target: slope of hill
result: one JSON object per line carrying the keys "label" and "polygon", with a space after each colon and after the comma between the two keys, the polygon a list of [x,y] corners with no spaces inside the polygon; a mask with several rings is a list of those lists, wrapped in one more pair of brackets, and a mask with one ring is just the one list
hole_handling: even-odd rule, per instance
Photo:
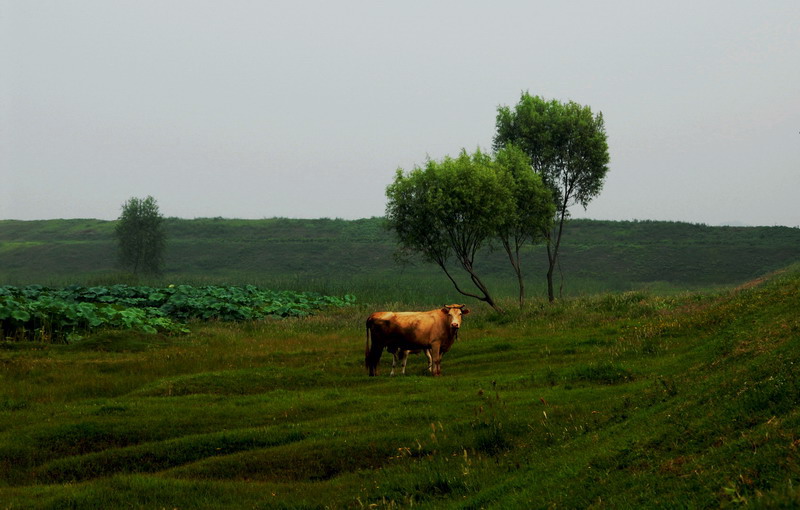
{"label": "slope of hill", "polygon": [[[393,258],[395,244],[379,218],[349,221],[325,219],[309,220],[275,219],[253,220],[211,219],[183,220],[171,218],[166,221],[168,240],[164,279],[171,282],[246,283],[331,293],[352,292],[371,295],[390,281],[399,294],[393,299],[404,299],[404,292],[419,289],[436,294],[452,295],[451,285],[436,267],[422,262],[400,267]],[[565,234],[561,266],[566,294],[649,288],[668,290],[737,284],[800,259],[800,229],[781,227],[718,227],[672,222],[622,222],[573,220]],[[108,282],[125,277],[115,269],[114,221],[91,220],[5,221],[0,221],[0,283],[27,283]],[[504,295],[514,295],[514,280],[502,250],[486,251],[480,259],[478,268]],[[530,247],[525,266],[531,296],[543,294],[546,255],[543,246]]]}
{"label": "slope of hill", "polygon": [[308,319],[241,324],[195,323],[186,337],[153,337],[107,333],[65,346],[10,341],[0,351],[3,396],[0,400],[0,500],[9,508],[713,508],[750,504],[759,508],[797,508],[800,503],[800,329],[800,264],[758,282],[718,295],[648,296],[638,292],[578,298],[502,316],[478,306],[468,317],[457,342],[444,360],[444,378],[428,377],[421,359],[412,359],[408,376],[368,378],[364,370],[363,320],[368,308],[351,307]]}

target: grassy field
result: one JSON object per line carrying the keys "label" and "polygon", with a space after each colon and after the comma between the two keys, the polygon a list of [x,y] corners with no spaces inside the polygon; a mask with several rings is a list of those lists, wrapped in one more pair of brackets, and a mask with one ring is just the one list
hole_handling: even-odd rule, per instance
{"label": "grassy field", "polygon": [[644,507],[689,508],[740,506],[797,508],[800,504],[800,321],[800,266],[796,265],[760,281],[726,292],[657,295],[639,291],[568,299],[551,306],[538,300],[502,316],[478,306],[466,317],[458,342],[443,360],[443,378],[428,377],[422,357],[411,357],[408,376],[388,377],[389,357],[383,356],[381,377],[368,378],[364,366],[364,318],[378,305],[356,305],[307,318],[234,324],[194,323],[190,335],[171,337],[112,332],[97,333],[70,345],[3,342],[0,352],[0,508],[640,508]]}
{"label": "grassy field", "polygon": [[[394,261],[395,243],[378,218],[355,220],[296,220],[290,219],[238,220],[214,218],[188,220],[171,218],[166,221],[167,245],[163,278],[143,284],[253,284],[274,289],[321,292],[330,295],[354,294],[363,302],[389,301],[414,302],[433,297],[436,302],[452,300],[453,287],[438,267],[417,261],[414,265],[400,266]],[[577,220],[570,222],[565,233],[558,282],[566,297],[637,289],[663,293],[735,285],[800,260],[800,229],[784,227],[721,227],[669,222],[624,222]],[[79,220],[0,221],[0,284],[135,283],[115,268],[115,246],[112,235],[115,221]],[[482,252],[475,265],[497,297],[516,295],[516,280],[503,249]],[[546,296],[545,276],[547,264],[543,246],[529,248],[523,262],[529,296]]]}

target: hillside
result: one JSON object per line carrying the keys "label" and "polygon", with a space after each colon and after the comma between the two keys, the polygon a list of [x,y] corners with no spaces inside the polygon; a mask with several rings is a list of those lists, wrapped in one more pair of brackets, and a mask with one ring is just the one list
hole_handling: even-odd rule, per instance
{"label": "hillside", "polygon": [[800,264],[725,294],[660,297],[633,292],[580,298],[500,316],[480,306],[466,317],[459,339],[443,361],[444,377],[428,377],[421,356],[410,360],[408,376],[389,377],[385,355],[382,376],[369,378],[364,371],[363,321],[370,307],[345,307],[313,318],[239,324],[193,323],[190,335],[175,337],[104,333],[67,345],[6,341],[0,350],[0,501],[9,508],[586,508],[717,508],[749,504],[759,508],[797,508],[800,503],[800,343]]}
{"label": "hillside", "polygon": [[[272,219],[256,220],[209,219],[184,220],[171,218],[166,221],[168,240],[164,281],[200,283],[245,283],[333,293],[352,292],[363,295],[379,293],[389,280],[398,294],[393,299],[402,300],[421,290],[439,295],[452,295],[451,285],[436,267],[423,263],[400,267],[394,260],[394,242],[379,218],[349,221],[325,219],[311,220]],[[565,234],[561,267],[564,277],[564,293],[573,294],[646,288],[663,291],[737,284],[800,259],[800,229],[781,227],[718,227],[672,222],[622,222],[573,220]],[[91,220],[5,221],[0,221],[0,283],[37,283],[108,282],[125,277],[115,270],[114,221]],[[514,295],[513,278],[503,251],[485,252],[479,261],[479,268],[502,294]],[[525,267],[530,295],[543,295],[546,266],[543,246],[530,248]]]}

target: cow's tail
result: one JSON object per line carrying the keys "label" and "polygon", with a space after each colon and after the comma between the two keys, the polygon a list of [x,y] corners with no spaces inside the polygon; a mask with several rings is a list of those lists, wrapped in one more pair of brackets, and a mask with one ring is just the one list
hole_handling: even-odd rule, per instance
{"label": "cow's tail", "polygon": [[368,370],[370,367],[369,359],[370,355],[370,332],[372,324],[372,318],[368,318],[366,322],[366,336],[365,359],[365,366]]}

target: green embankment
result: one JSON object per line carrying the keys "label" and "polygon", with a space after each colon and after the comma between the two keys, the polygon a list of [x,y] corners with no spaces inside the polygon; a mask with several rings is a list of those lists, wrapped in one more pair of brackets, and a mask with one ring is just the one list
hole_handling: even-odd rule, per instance
{"label": "green embankment", "polygon": [[[414,265],[400,266],[394,259],[395,244],[379,218],[356,220],[294,220],[277,218],[260,220],[198,219],[193,220],[167,219],[168,244],[163,278],[158,283],[254,284],[267,287],[335,294],[353,293],[365,300],[418,301],[432,295],[432,301],[453,298],[452,285],[437,267],[417,261]],[[562,251],[563,293],[569,295],[647,288],[659,292],[734,285],[800,260],[800,229],[784,227],[720,227],[668,222],[622,222],[575,220],[568,225]],[[94,220],[5,221],[0,221],[0,284],[114,283],[128,279],[115,268],[114,222]],[[514,276],[502,250],[487,251],[478,259],[478,269],[498,295],[512,297],[516,292]],[[524,263],[529,296],[543,296],[546,259],[543,246],[531,247]]]}
{"label": "green embankment", "polygon": [[713,508],[746,504],[770,508],[798,508],[800,498],[800,266],[795,265],[762,281],[721,293],[654,295],[636,292],[569,299],[499,315],[479,305],[465,319],[458,341],[443,360],[443,378],[428,377],[421,356],[410,359],[408,376],[389,378],[386,355],[381,376],[369,379],[364,370],[364,317],[373,309],[361,304],[307,318],[235,324],[194,323],[190,335],[173,337],[107,332],[65,346],[12,341],[0,348],[0,503],[7,508],[648,508]]}

